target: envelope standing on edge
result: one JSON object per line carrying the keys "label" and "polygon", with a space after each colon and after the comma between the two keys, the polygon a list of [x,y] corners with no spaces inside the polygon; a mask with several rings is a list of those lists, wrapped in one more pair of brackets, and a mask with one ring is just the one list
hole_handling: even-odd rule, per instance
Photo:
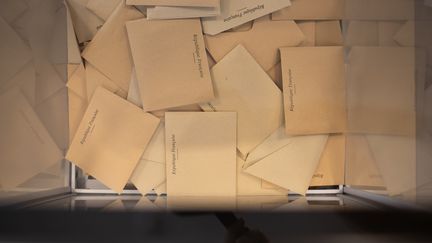
{"label": "envelope standing on edge", "polygon": [[236,197],[236,130],[237,124],[236,113],[232,112],[167,112],[165,118],[166,131],[165,129],[166,155],[167,193],[170,197],[181,196],[201,196],[224,197]]}
{"label": "envelope standing on edge", "polygon": [[131,21],[126,24],[129,37],[136,74],[138,79],[143,108],[146,111],[153,111],[203,102],[205,102],[214,98],[213,88],[201,28],[200,19],[171,20],[157,20],[151,21],[143,19],[141,20]]}
{"label": "envelope standing on edge", "polygon": [[262,179],[275,185],[294,192],[304,195],[308,189],[313,175],[317,168],[323,151],[327,141],[328,135],[292,136],[287,136],[284,131],[284,127],[281,127],[276,131],[254,150],[249,154],[244,167],[244,172]]}
{"label": "envelope standing on edge", "polygon": [[202,103],[201,106],[204,111],[236,111],[238,115],[238,135],[237,146],[242,158],[246,158],[247,154],[263,141],[281,125],[283,120],[282,93],[266,73],[261,68],[258,64],[243,46],[239,45],[227,55],[217,64],[213,67],[212,72],[213,80],[215,88],[216,98],[208,103]]}
{"label": "envelope standing on edge", "polygon": [[345,0],[320,0],[319,3],[315,0],[291,0],[292,4],[288,7],[276,12],[272,14],[272,19],[275,20],[338,20],[344,18],[345,10]]}
{"label": "envelope standing on edge", "polygon": [[221,15],[214,17],[207,17],[202,19],[204,33],[211,35],[216,35],[222,32],[238,26],[276,11],[291,5],[291,0],[252,0],[248,1],[240,0],[221,0]]}
{"label": "envelope standing on edge", "polygon": [[153,135],[159,123],[159,119],[147,113],[130,103],[102,88],[98,88],[95,93],[90,103],[69,149],[66,158],[116,192],[121,193],[137,164],[146,147]]}
{"label": "envelope standing on edge", "polygon": [[292,48],[288,47],[286,48],[281,48],[282,71],[283,79],[285,119],[286,131],[288,135],[328,134],[331,133],[343,133],[346,129],[346,88],[345,75],[344,52],[343,47],[302,47]]}
{"label": "envelope standing on edge", "polygon": [[238,45],[241,44],[248,50],[266,72],[279,62],[279,48],[289,46],[299,46],[304,39],[304,36],[302,32],[294,21],[271,21],[268,15],[255,20],[251,29],[247,31],[233,32],[226,32],[215,36],[205,35],[206,47],[213,58],[218,62],[227,54]]}

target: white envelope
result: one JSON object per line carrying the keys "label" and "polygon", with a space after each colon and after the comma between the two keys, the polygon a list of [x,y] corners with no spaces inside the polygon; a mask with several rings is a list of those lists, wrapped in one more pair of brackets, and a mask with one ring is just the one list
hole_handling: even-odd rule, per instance
{"label": "white envelope", "polygon": [[156,6],[152,7],[148,7],[146,11],[147,15],[147,19],[171,19],[186,18],[209,17],[218,16],[220,13],[220,7],[192,7],[183,7],[161,6]]}

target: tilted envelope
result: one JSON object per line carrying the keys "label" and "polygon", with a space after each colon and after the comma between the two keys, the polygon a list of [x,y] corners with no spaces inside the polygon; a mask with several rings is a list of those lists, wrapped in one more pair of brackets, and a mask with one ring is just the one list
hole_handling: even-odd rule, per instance
{"label": "tilted envelope", "polygon": [[126,4],[129,5],[139,5],[160,6],[181,6],[200,7],[214,7],[219,6],[220,2],[220,0],[126,0]]}
{"label": "tilted envelope", "polygon": [[286,136],[283,126],[276,131],[254,150],[250,153],[246,161],[244,172],[248,173],[285,189],[304,195],[308,189],[313,175],[316,170],[320,160],[321,155],[327,142],[328,135],[292,136]]}
{"label": "tilted envelope", "polygon": [[346,129],[346,91],[344,53],[343,47],[300,47],[294,48],[289,47],[285,48],[281,48],[281,52],[284,94],[286,134],[293,135],[321,134],[336,133],[343,133]]}
{"label": "tilted envelope", "polygon": [[261,68],[258,64],[243,46],[239,45],[222,59],[219,63],[214,66],[212,70],[212,75],[215,88],[216,98],[210,102],[201,104],[204,111],[236,111],[238,115],[238,134],[237,147],[243,158],[281,125],[283,120],[282,93],[266,73]]}
{"label": "tilted envelope", "polygon": [[202,19],[204,33],[212,35],[215,35],[258,18],[271,13],[285,7],[290,6],[291,2],[290,0],[252,0],[248,1],[240,0],[221,0],[221,15],[216,17],[208,17]]}
{"label": "tilted envelope", "polygon": [[165,133],[166,152],[167,195],[171,197],[180,196],[202,196],[225,197],[236,197],[236,133],[237,121],[235,112],[168,112],[165,117],[166,135]]}
{"label": "tilted envelope", "polygon": [[205,102],[212,99],[214,95],[202,33],[199,19],[171,20],[144,20],[131,21],[126,24],[134,62],[136,74],[138,79],[143,108],[146,111],[153,111],[175,107]]}
{"label": "tilted envelope", "polygon": [[333,19],[331,20],[339,19],[343,19],[345,11],[345,0],[321,0],[318,2],[315,0],[292,0],[292,6],[283,9],[272,14],[272,20],[316,20]]}
{"label": "tilted envelope", "polygon": [[74,27],[79,43],[84,43],[84,42],[92,40],[98,31],[98,30],[104,23],[104,21],[88,9],[86,7],[90,0],[67,0],[67,2],[73,22]]}
{"label": "tilted envelope", "polygon": [[334,20],[322,20],[320,21],[298,21],[296,22],[302,31],[306,38],[306,39],[302,44],[302,46],[342,46],[344,43],[341,27],[340,21]]}
{"label": "tilted envelope", "polygon": [[123,0],[89,0],[86,6],[87,8],[100,18],[106,21],[115,9],[122,1]]}
{"label": "tilted envelope", "polygon": [[120,193],[130,177],[146,147],[153,135],[159,123],[159,119],[147,113],[130,103],[102,88],[98,88],[93,96],[82,121],[73,140],[68,152],[66,158],[116,192]]}
{"label": "tilted envelope", "polygon": [[214,36],[206,35],[205,37],[207,49],[216,62],[218,62],[227,54],[238,45],[242,44],[251,54],[266,72],[279,62],[279,48],[289,46],[298,46],[305,39],[303,34],[294,21],[271,21],[268,15],[254,21],[252,29],[247,31],[233,32],[227,32]]}
{"label": "tilted envelope", "polygon": [[220,7],[183,7],[161,6],[155,6],[153,7],[148,7],[146,12],[147,16],[147,19],[173,19],[186,18],[207,17],[218,16],[220,13]]}
{"label": "tilted envelope", "polygon": [[102,87],[114,93],[123,98],[127,98],[127,92],[99,71],[92,65],[90,63],[86,63],[85,73],[86,77],[86,87],[87,99],[90,101],[95,91],[98,87]]}

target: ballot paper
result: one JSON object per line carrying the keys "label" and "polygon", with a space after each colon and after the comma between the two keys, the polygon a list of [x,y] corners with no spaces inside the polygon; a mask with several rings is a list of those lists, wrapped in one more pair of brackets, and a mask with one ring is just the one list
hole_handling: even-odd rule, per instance
{"label": "ballot paper", "polygon": [[204,111],[235,111],[238,115],[237,146],[242,158],[246,158],[247,154],[263,141],[281,125],[283,120],[282,93],[270,78],[242,45],[238,45],[217,64],[212,68],[212,75],[215,88],[216,98],[208,103],[202,103],[201,106]]}
{"label": "ballot paper", "polygon": [[146,11],[147,19],[174,19],[187,18],[208,17],[217,16],[221,14],[220,6],[214,7],[183,7],[161,6],[155,6],[153,7],[148,7]]}
{"label": "ballot paper", "polygon": [[10,190],[41,172],[46,170],[53,165],[62,161],[63,157],[62,153],[40,120],[35,112],[31,107],[22,93],[17,89],[12,89],[0,96],[0,110],[1,114],[0,121],[0,132],[3,136],[0,136],[0,182],[3,190]]}
{"label": "ballot paper", "polygon": [[285,134],[284,127],[280,127],[260,145],[250,153],[246,160],[244,171],[245,172],[288,190],[304,195],[308,189],[314,173],[318,166],[321,155],[325,147],[328,135],[291,136]]}
{"label": "ballot paper", "polygon": [[104,21],[86,7],[90,0],[67,0],[68,7],[72,18],[74,27],[77,37],[79,43],[83,43],[92,40],[98,31],[98,30],[104,23]]}
{"label": "ballot paper", "polygon": [[207,35],[205,37],[207,49],[216,62],[219,62],[227,54],[238,45],[242,44],[251,54],[266,72],[279,62],[279,48],[289,46],[298,46],[305,39],[303,34],[294,21],[271,21],[268,15],[254,21],[253,26],[249,31],[226,32],[215,36]]}
{"label": "ballot paper", "polygon": [[96,15],[100,18],[106,21],[115,9],[122,1],[123,0],[88,0],[86,7]]}
{"label": "ballot paper", "polygon": [[222,32],[243,24],[271,13],[280,9],[291,5],[291,0],[269,0],[265,1],[261,0],[253,0],[249,1],[239,0],[221,0],[221,15],[214,17],[207,17],[202,19],[204,33],[212,35],[216,35]]}
{"label": "ballot paper", "polygon": [[219,6],[220,2],[220,0],[126,0],[126,4],[129,5],[139,5],[160,6],[180,6],[199,7],[215,7]]}
{"label": "ballot paper", "polygon": [[147,145],[150,141],[159,123],[159,119],[147,113],[130,103],[102,88],[98,88],[93,96],[91,101],[74,138],[67,154],[66,158],[108,187],[118,193],[122,191],[136,166]]}
{"label": "ballot paper", "polygon": [[237,126],[236,113],[232,112],[168,112],[165,117],[166,164],[167,186],[167,194],[170,197],[183,196],[202,196],[225,197],[236,197],[236,128]]}
{"label": "ballot paper", "polygon": [[294,48],[288,47],[286,48],[281,48],[282,69],[284,93],[284,103],[286,131],[288,135],[324,134],[333,133],[343,133],[346,129],[346,86],[345,75],[344,52],[343,47],[300,47]]}
{"label": "ballot paper", "polygon": [[151,21],[143,19],[141,20],[131,21],[126,24],[129,37],[136,74],[138,79],[143,108],[146,111],[153,111],[175,107],[205,102],[214,98],[213,88],[201,29],[200,19],[171,20],[157,20]]}
{"label": "ballot paper", "polygon": [[285,8],[272,14],[272,19],[275,20],[325,20],[329,19],[334,20],[343,19],[345,11],[345,0],[320,0],[319,3],[315,0],[291,0],[292,3],[291,6]]}

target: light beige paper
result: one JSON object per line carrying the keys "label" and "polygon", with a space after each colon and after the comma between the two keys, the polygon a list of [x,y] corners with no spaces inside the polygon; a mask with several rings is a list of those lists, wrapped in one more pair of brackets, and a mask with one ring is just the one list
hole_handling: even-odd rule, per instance
{"label": "light beige paper", "polygon": [[202,19],[204,33],[212,35],[216,35],[222,32],[241,25],[245,23],[261,17],[283,8],[291,5],[291,0],[269,0],[265,1],[261,0],[252,0],[248,1],[238,0],[221,0],[221,15],[216,17],[210,17]]}
{"label": "light beige paper", "polygon": [[28,103],[22,93],[17,89],[12,89],[6,93],[0,95],[0,113],[2,114],[0,120],[0,131],[2,135],[0,139],[0,182],[3,190],[10,190],[41,172],[46,170],[63,159],[63,155],[34,111]]}
{"label": "light beige paper", "polygon": [[302,43],[301,46],[315,46],[316,44],[316,21],[296,21],[297,24],[303,33],[305,37],[305,39]]}
{"label": "light beige paper", "polygon": [[131,21],[126,24],[136,72],[139,83],[140,92],[143,103],[143,109],[146,111],[153,111],[175,107],[205,102],[214,98],[213,90],[203,38],[199,19],[171,20],[159,20],[151,21],[143,19],[144,20]]}
{"label": "light beige paper", "polygon": [[211,17],[220,15],[221,11],[220,12],[220,7],[183,7],[161,6],[156,6],[152,7],[148,7],[146,11],[147,19],[175,19],[188,18],[207,17]]}
{"label": "light beige paper", "polygon": [[317,168],[323,151],[327,141],[328,135],[294,136],[295,137],[287,136],[284,131],[284,127],[281,127],[276,131],[254,150],[248,156],[244,169],[245,172],[288,190],[304,195],[308,189],[313,175]]}
{"label": "light beige paper", "polygon": [[201,104],[204,111],[236,111],[238,115],[237,146],[242,158],[246,158],[247,154],[278,128],[282,123],[283,117],[282,96],[281,92],[275,84],[243,46],[239,45],[226,55],[224,59],[214,66],[212,70],[212,75],[215,88],[216,98],[210,102]]}
{"label": "light beige paper", "polygon": [[281,91],[283,89],[282,78],[282,73],[281,64],[279,63],[274,66],[274,67],[267,71],[267,73],[278,87]]}
{"label": "light beige paper", "polygon": [[86,75],[86,90],[88,101],[90,101],[95,91],[98,87],[102,87],[119,96],[123,98],[127,98],[127,92],[125,91],[115,83],[99,71],[92,65],[90,63],[86,63],[85,73]]}
{"label": "light beige paper", "polygon": [[217,63],[227,54],[239,44],[243,45],[252,55],[264,70],[268,70],[278,63],[279,59],[279,48],[289,46],[298,46],[305,39],[303,34],[294,21],[271,21],[267,15],[254,21],[252,29],[248,31],[232,32],[226,32],[215,36],[207,35],[205,37],[207,49]]}
{"label": "light beige paper", "polygon": [[236,130],[237,124],[236,113],[232,112],[168,112],[165,117],[166,133],[165,137],[166,147],[166,164],[167,186],[167,193],[168,197],[185,196],[236,197]]}
{"label": "light beige paper", "polygon": [[285,121],[287,134],[294,135],[340,133],[344,132],[346,128],[346,88],[345,75],[344,52],[343,47],[307,47],[291,48],[281,48],[282,67],[285,107]]}
{"label": "light beige paper", "polygon": [[124,2],[116,8],[111,16],[93,39],[87,46],[82,54],[84,58],[98,70],[123,90],[127,91],[129,87],[130,76],[133,66],[125,23],[128,21],[143,18],[143,14],[131,6],[125,6]]}
{"label": "light beige paper", "polygon": [[104,24],[103,20],[86,8],[86,6],[90,0],[67,0],[68,7],[72,18],[74,27],[79,43],[83,43],[92,40],[95,35],[100,27]]}
{"label": "light beige paper", "polygon": [[71,145],[67,154],[66,158],[116,192],[121,193],[155,131],[159,123],[158,119],[119,97],[102,88],[98,88],[95,92]]}
{"label": "light beige paper", "polygon": [[183,6],[202,7],[216,7],[220,5],[220,0],[126,0],[126,4],[129,5],[139,5],[160,6]]}
{"label": "light beige paper", "polygon": [[122,1],[123,0],[89,0],[86,6],[87,8],[100,18],[106,21],[115,9]]}
{"label": "light beige paper", "polygon": [[339,19],[343,19],[345,10],[345,0],[321,0],[318,2],[315,0],[291,0],[292,4],[291,6],[283,9],[272,14],[272,19],[275,20],[327,20],[329,19],[334,20]]}
{"label": "light beige paper", "polygon": [[68,81],[66,85],[70,91],[72,91],[81,98],[83,99],[87,99],[87,94],[86,75],[86,71],[83,63],[82,62],[79,66],[71,76]]}

